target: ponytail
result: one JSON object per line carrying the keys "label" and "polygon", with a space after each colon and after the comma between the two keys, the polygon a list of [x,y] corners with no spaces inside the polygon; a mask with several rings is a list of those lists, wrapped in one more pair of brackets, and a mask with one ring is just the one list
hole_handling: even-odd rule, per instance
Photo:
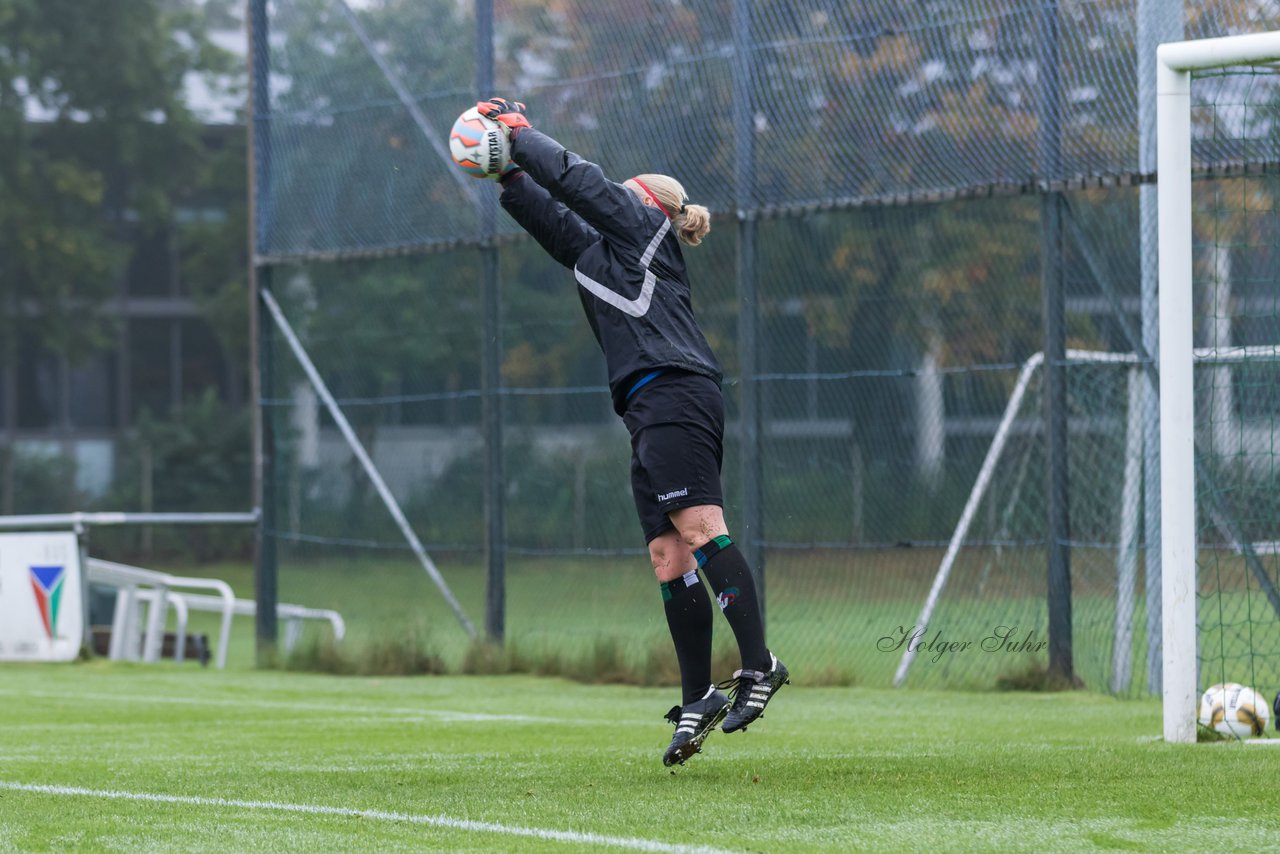
{"label": "ponytail", "polygon": [[698,246],[710,229],[710,212],[705,206],[696,204],[686,204],[681,206],[681,212],[674,218],[673,222],[677,228],[678,237],[681,242],[690,246]]}
{"label": "ponytail", "polygon": [[710,212],[705,206],[688,202],[683,186],[675,179],[667,175],[655,174],[641,174],[635,178],[669,216],[681,242],[690,246],[697,246],[710,230]]}

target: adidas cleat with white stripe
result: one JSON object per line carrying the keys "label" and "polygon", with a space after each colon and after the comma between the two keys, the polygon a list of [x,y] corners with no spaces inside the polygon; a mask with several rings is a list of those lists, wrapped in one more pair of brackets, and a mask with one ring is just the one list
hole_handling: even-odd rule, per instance
{"label": "adidas cleat with white stripe", "polygon": [[712,688],[704,698],[681,707],[676,705],[666,714],[666,719],[677,726],[672,740],[663,757],[664,766],[682,764],[699,751],[704,740],[724,718],[730,706],[729,698],[722,692]]}
{"label": "adidas cleat with white stripe", "polygon": [[729,684],[733,684],[733,704],[723,722],[722,730],[727,733],[743,730],[762,715],[766,706],[781,687],[789,682],[789,670],[771,652],[771,670],[764,672],[744,669],[735,672]]}

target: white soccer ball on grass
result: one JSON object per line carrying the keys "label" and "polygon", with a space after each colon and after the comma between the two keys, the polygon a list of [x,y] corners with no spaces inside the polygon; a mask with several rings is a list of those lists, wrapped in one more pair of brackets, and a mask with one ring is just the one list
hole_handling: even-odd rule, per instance
{"label": "white soccer ball on grass", "polygon": [[1199,709],[1199,724],[1222,735],[1238,738],[1256,737],[1264,733],[1270,720],[1270,708],[1265,698],[1256,690],[1238,683],[1221,683],[1212,686],[1202,694]]}

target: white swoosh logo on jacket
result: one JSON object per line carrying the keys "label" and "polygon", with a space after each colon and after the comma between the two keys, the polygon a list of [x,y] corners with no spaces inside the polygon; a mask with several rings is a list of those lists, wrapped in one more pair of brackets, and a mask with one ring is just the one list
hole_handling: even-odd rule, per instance
{"label": "white swoosh logo on jacket", "polygon": [[602,301],[633,317],[642,317],[647,313],[656,284],[656,277],[648,268],[660,243],[670,228],[670,220],[665,220],[639,260],[644,270],[644,279],[640,294],[634,299],[629,299],[585,275],[574,265],[575,278],[582,287]]}

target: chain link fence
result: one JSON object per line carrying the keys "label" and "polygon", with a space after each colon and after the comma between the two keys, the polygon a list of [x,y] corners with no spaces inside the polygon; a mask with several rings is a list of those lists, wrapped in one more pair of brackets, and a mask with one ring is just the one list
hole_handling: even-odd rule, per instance
{"label": "chain link fence", "polygon": [[[506,647],[531,665],[567,673],[587,661],[671,677],[669,640],[629,494],[627,433],[611,410],[601,356],[582,317],[573,281],[499,212],[490,234],[483,211],[494,187],[460,175],[442,149],[453,118],[479,96],[477,32],[493,35],[493,91],[529,102],[531,121],[620,180],[641,171],[671,172],[715,215],[708,241],[687,253],[697,316],[727,370],[726,514],[736,536],[758,486],[761,510],[749,537],[762,558],[770,642],[806,680],[890,685],[906,647],[920,645],[907,685],[978,687],[1029,679],[1047,661],[1048,488],[1042,369],[1026,368],[1044,349],[1044,198],[1055,193],[1063,224],[1053,238],[1071,350],[1125,354],[1111,361],[1072,356],[1050,364],[1065,373],[1075,671],[1088,687],[1128,695],[1150,690],[1143,453],[1142,216],[1137,54],[1139,5],[1133,2],[746,3],[726,0],[475,4],[272,0],[259,33],[256,215],[259,272],[465,613],[483,626],[494,550],[504,558]],[[476,655],[298,362],[268,323],[262,344],[268,543],[278,568],[280,599],[343,610],[354,645],[410,634],[454,666]],[[1187,38],[1267,29],[1278,17],[1266,3],[1198,3],[1184,22]],[[500,400],[505,537],[486,544],[485,394]],[[485,388],[485,263],[496,255],[499,386]],[[1197,149],[1201,169],[1276,162],[1273,141]],[[954,544],[953,565],[926,626],[919,617]],[[1003,420],[1008,441],[982,478]],[[759,419],[757,442],[743,446],[744,419]],[[748,316],[756,349],[740,350]],[[1044,134],[1048,102],[1059,134]],[[1265,79],[1251,97],[1273,97]],[[1046,171],[1045,144],[1059,149]]]}

